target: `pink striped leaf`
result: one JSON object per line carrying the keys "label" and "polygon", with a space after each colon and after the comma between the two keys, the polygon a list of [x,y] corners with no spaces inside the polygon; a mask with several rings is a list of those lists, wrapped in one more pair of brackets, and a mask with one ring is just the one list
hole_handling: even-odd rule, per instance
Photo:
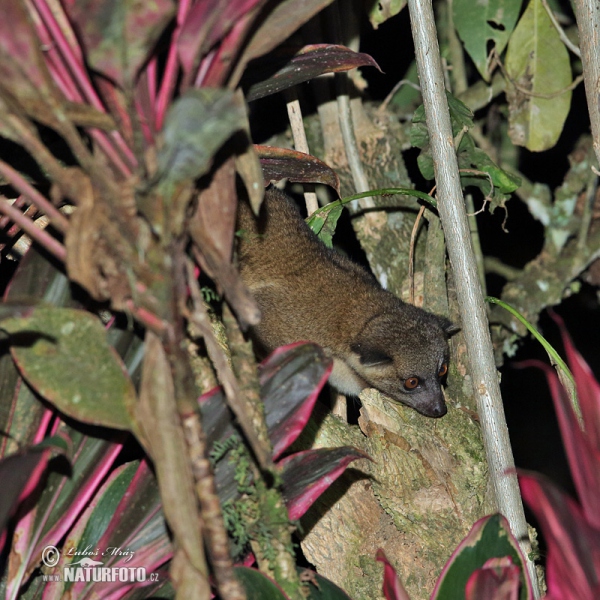
{"label": "pink striped leaf", "polygon": [[[499,559],[510,558],[511,563],[517,567],[519,574],[519,592],[515,599],[522,600],[533,600],[533,595],[527,571],[524,567],[524,560],[517,541],[510,530],[507,520],[501,514],[494,514],[478,520],[467,535],[455,550],[442,571],[430,600],[465,600],[467,585],[473,573],[480,569],[485,569],[490,559]],[[498,585],[495,589],[503,590],[504,581],[513,581],[514,573],[506,572],[501,576],[497,574]],[[478,589],[477,578],[470,584],[474,594]],[[496,600],[493,595],[485,600]],[[471,596],[480,600],[484,599],[480,596]],[[487,579],[490,575],[480,575]],[[507,584],[510,590],[513,584]]]}
{"label": "pink striped leaf", "polygon": [[376,555],[376,560],[384,564],[384,578],[382,590],[386,600],[410,600],[409,596],[402,584],[392,564],[390,563],[382,549],[378,549]]}
{"label": "pink striped leaf", "polygon": [[175,13],[175,5],[172,0],[154,0],[150,2],[139,2],[135,0],[79,0],[66,8],[80,35],[86,51],[86,58],[90,67],[122,86],[126,82],[132,84],[138,70],[147,59],[152,48],[167,24]]}
{"label": "pink striped leaf", "polygon": [[557,600],[597,600],[600,596],[600,531],[589,523],[580,506],[572,499],[562,492],[548,479],[536,474],[519,474],[519,481],[523,497],[538,519],[548,547],[548,555],[546,567],[548,590],[548,597]]}
{"label": "pink striped leaf", "polygon": [[279,461],[278,466],[283,467],[282,476],[283,484],[282,489],[290,520],[296,520],[300,518],[326,489],[341,475],[352,461],[365,458],[371,460],[367,454],[356,448],[346,446],[335,448],[323,448],[298,452],[291,455]]}

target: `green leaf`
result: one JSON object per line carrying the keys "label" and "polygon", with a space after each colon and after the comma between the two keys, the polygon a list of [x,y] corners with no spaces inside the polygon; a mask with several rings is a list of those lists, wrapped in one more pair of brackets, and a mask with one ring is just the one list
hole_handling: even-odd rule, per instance
{"label": "green leaf", "polygon": [[486,302],[499,305],[506,310],[523,324],[528,330],[540,343],[544,348],[553,362],[557,365],[572,384],[575,384],[574,377],[566,364],[554,348],[522,314],[509,304],[497,298],[489,296],[485,298]]}
{"label": "green leaf", "polygon": [[371,7],[368,14],[372,26],[375,29],[390,18],[398,14],[403,9],[407,2],[407,0],[381,0],[378,2],[370,3]]}
{"label": "green leaf", "polygon": [[488,56],[490,49],[490,42],[492,42],[498,54],[502,53],[516,24],[523,0],[485,0],[477,2],[476,9],[472,0],[453,0],[453,18],[456,29],[464,44],[466,50],[472,59],[481,75],[486,81],[490,81],[490,73],[488,69]]}
{"label": "green leaf", "polygon": [[444,568],[432,596],[432,600],[464,600],[466,583],[475,570],[482,568],[489,559],[494,558],[510,557],[513,564],[521,568],[521,581],[520,600],[526,600],[532,597],[528,577],[524,575],[523,560],[518,544],[511,532],[507,521],[501,514],[495,514],[481,519],[474,524],[470,532],[459,545]]}
{"label": "green leaf", "polygon": [[65,308],[36,308],[30,317],[7,319],[1,322],[1,328],[10,333],[11,353],[22,375],[37,392],[64,413],[86,423],[122,429],[130,429],[132,422],[129,410],[133,405],[136,397],[133,385],[115,351],[108,345],[105,330],[98,318],[84,311]]}
{"label": "green leaf", "polygon": [[326,246],[330,248],[333,246],[332,240],[338,220],[342,212],[343,208],[341,204],[334,207],[326,213],[325,219],[321,226],[317,235]]}
{"label": "green leaf", "polygon": [[[503,206],[509,195],[520,186],[522,180],[497,166],[484,151],[476,147],[474,140],[468,131],[473,127],[473,114],[469,107],[451,94],[447,93],[448,104],[453,134],[460,142],[458,146],[457,157],[460,169],[467,172],[461,172],[461,184],[463,188],[470,186],[478,187],[487,198],[491,200],[491,211],[498,206]],[[425,178],[430,180],[434,178],[434,166],[429,147],[429,135],[426,125],[424,108],[422,104],[415,112],[410,133],[411,145],[422,149],[416,160],[421,173]]]}
{"label": "green leaf", "polygon": [[573,82],[568,53],[540,0],[531,0],[519,22],[509,42],[506,60],[506,69],[510,79],[518,85],[520,90],[509,82],[507,86],[507,96],[509,103],[509,135],[514,144],[524,146],[532,151],[543,151],[554,146],[562,132],[563,126],[569,111],[572,92],[568,90],[551,97],[546,97],[568,87]]}
{"label": "green leaf", "polygon": [[470,108],[464,103],[449,92],[446,93],[453,131],[453,135],[456,136],[465,127],[469,129],[473,127],[474,125],[473,119],[474,115]]}
{"label": "green leaf", "polygon": [[242,97],[226,89],[203,88],[190,90],[173,103],[167,114],[163,130],[163,143],[158,154],[158,171],[155,177],[156,183],[175,185],[184,181],[199,178],[209,170],[214,155],[236,131],[247,129],[247,120],[246,107]]}
{"label": "green leaf", "polygon": [[246,593],[247,600],[289,600],[288,598],[269,577],[257,570],[246,567],[235,567],[234,572],[236,577],[244,589]]}
{"label": "green leaf", "polygon": [[502,169],[495,164],[483,150],[477,148],[474,153],[474,165],[479,169],[489,174],[495,189],[504,194],[508,194],[514,192],[521,184],[521,178]]}

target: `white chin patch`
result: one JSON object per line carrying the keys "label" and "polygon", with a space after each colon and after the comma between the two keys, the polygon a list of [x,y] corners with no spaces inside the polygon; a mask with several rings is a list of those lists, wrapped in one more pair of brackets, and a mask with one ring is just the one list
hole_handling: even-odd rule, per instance
{"label": "white chin patch", "polygon": [[362,390],[368,387],[367,383],[363,380],[342,360],[335,358],[332,372],[329,379],[329,383],[339,391],[345,395],[358,396]]}

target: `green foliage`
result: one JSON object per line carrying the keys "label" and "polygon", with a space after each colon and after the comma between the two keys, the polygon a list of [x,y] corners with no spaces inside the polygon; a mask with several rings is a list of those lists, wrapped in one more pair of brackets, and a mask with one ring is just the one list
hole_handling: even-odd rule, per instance
{"label": "green foliage", "polygon": [[484,80],[489,81],[491,75],[489,69],[490,63],[489,59],[490,41],[498,54],[502,53],[512,33],[518,18],[523,0],[491,0],[474,5],[473,0],[454,0],[452,4],[453,12],[453,19],[458,33],[464,44],[465,49],[469,54]]}
{"label": "green foliage", "polygon": [[[447,93],[448,102],[452,126],[461,178],[461,183],[463,187],[471,186],[478,187],[491,204],[490,211],[499,206],[503,206],[513,192],[520,186],[521,179],[496,165],[486,153],[475,145],[475,142],[469,131],[474,125],[472,112],[466,105],[451,94]],[[426,179],[434,179],[434,166],[429,147],[429,133],[427,128],[424,108],[422,104],[415,112],[410,133],[411,145],[422,149],[418,159],[419,170]]]}
{"label": "green foliage", "polygon": [[564,124],[570,108],[572,92],[568,87],[572,82],[571,68],[568,53],[545,9],[541,0],[530,0],[526,9],[509,41],[506,59],[506,69],[511,81],[506,88],[510,107],[509,120],[510,125],[509,134],[512,141],[533,151],[542,151],[554,146],[562,132]]}
{"label": "green foliage", "polygon": [[132,414],[136,396],[134,387],[120,360],[108,343],[104,327],[97,317],[85,311],[65,308],[49,308],[37,307],[30,317],[4,319],[0,327],[11,335],[10,341],[13,357],[23,375],[34,389],[63,412],[85,423],[129,430],[133,427]]}
{"label": "green foliage", "polygon": [[406,188],[386,188],[372,190],[343,198],[332,202],[316,210],[311,216],[306,219],[307,224],[326,246],[332,247],[332,238],[343,206],[355,200],[376,196],[382,196],[401,195],[414,197],[425,201],[434,208],[436,207],[436,201],[432,197],[425,193],[420,191]]}
{"label": "green foliage", "polygon": [[[531,589],[524,568],[523,560],[517,541],[512,534],[505,518],[501,515],[496,514],[478,521],[456,550],[444,569],[437,584],[431,600],[464,600],[467,582],[480,570],[491,564],[490,560],[495,558],[502,559],[509,556],[511,564],[517,567],[520,573],[521,585],[519,595],[519,600],[526,600],[531,597]],[[474,596],[483,600],[484,596]],[[494,594],[494,598],[500,598]]]}

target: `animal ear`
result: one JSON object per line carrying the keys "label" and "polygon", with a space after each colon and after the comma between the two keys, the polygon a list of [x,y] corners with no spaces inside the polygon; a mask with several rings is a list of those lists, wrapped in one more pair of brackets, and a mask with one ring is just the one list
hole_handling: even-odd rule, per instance
{"label": "animal ear", "polygon": [[448,319],[444,317],[439,317],[441,326],[443,330],[446,334],[449,337],[459,332],[461,328]]}
{"label": "animal ear", "polygon": [[361,365],[372,367],[391,363],[394,360],[388,354],[376,348],[367,346],[363,344],[358,343],[351,345],[351,351],[358,355]]}

